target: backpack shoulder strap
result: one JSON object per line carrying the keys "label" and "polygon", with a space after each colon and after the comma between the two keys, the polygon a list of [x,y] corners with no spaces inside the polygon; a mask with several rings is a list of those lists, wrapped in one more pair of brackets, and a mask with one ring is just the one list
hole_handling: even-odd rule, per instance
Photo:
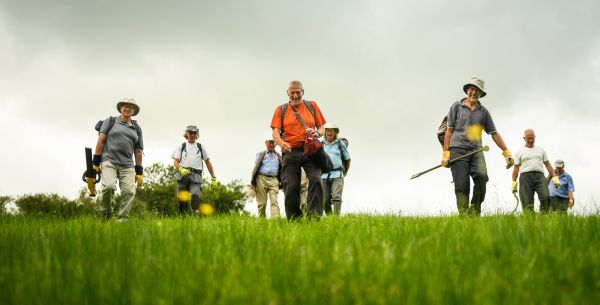
{"label": "backpack shoulder strap", "polygon": [[202,147],[200,143],[198,142],[197,141],[198,152],[201,156],[202,161],[203,160],[203,156]]}
{"label": "backpack shoulder strap", "polygon": [[281,130],[283,133],[284,121],[285,114],[286,112],[289,104],[285,103],[280,106],[281,108],[281,126],[282,126]]}
{"label": "backpack shoulder strap", "polygon": [[181,158],[183,158],[183,152],[186,151],[186,143],[184,143],[186,142],[182,143],[181,148]]}
{"label": "backpack shoulder strap", "polygon": [[261,164],[265,156],[267,151],[265,149],[263,152],[262,150],[259,154],[258,159],[257,161],[260,166],[260,162]]}
{"label": "backpack shoulder strap", "polygon": [[316,122],[314,107],[313,109],[313,107],[311,102],[306,100],[303,100],[304,103],[311,113],[313,117],[313,119],[314,117]]}
{"label": "backpack shoulder strap", "polygon": [[106,133],[107,134],[108,134],[110,130],[111,130],[114,125],[116,121],[116,117],[112,116],[109,117],[109,122],[108,129]]}

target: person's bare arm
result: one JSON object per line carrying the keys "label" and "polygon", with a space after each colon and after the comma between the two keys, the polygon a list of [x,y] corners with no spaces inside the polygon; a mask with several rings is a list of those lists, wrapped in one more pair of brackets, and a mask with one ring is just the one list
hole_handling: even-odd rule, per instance
{"label": "person's bare arm", "polygon": [[94,155],[101,155],[103,151],[106,140],[106,134],[104,133],[99,133],[99,135],[96,146]]}
{"label": "person's bare arm", "polygon": [[142,164],[143,152],[140,148],[136,148],[134,152],[135,158],[135,164],[141,166]]}
{"label": "person's bare arm", "polygon": [[514,167],[512,175],[512,181],[516,181],[518,177],[520,165],[514,165]]}
{"label": "person's bare arm", "polygon": [[205,160],[206,166],[212,178],[216,177],[214,173],[213,166],[211,162],[210,163],[210,159],[206,159],[208,160]]}
{"label": "person's bare arm", "polygon": [[180,165],[180,163],[179,159],[173,158],[174,162],[173,163],[175,168],[178,169],[179,169]]}
{"label": "person's bare arm", "polygon": [[491,135],[493,140],[496,144],[503,152],[508,149],[503,139],[499,133],[497,132],[495,132]]}
{"label": "person's bare arm", "polygon": [[554,169],[553,170],[552,166],[549,161],[545,161],[544,164],[549,174],[549,179],[553,178],[555,176]]}
{"label": "person's bare arm", "polygon": [[445,151],[449,151],[450,140],[452,135],[454,131],[454,128],[447,127],[444,137],[444,141],[443,150]]}

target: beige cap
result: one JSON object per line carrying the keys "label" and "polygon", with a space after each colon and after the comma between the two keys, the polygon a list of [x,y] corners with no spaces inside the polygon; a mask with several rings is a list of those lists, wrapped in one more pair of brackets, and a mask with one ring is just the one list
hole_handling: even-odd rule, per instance
{"label": "beige cap", "polygon": [[326,129],[332,129],[337,133],[339,133],[339,129],[336,124],[331,123],[327,123],[323,125],[323,128]]}
{"label": "beige cap", "polygon": [[484,89],[485,84],[484,81],[476,77],[471,78],[463,87],[463,91],[466,93],[467,93],[467,89],[469,85],[472,85],[476,87],[482,91],[482,93],[481,97],[483,97],[487,94]]}
{"label": "beige cap", "polygon": [[120,111],[121,106],[126,105],[131,105],[134,109],[133,117],[134,116],[135,116],[139,113],[140,109],[136,102],[133,98],[123,98],[122,100],[117,103],[116,107],[119,113]]}

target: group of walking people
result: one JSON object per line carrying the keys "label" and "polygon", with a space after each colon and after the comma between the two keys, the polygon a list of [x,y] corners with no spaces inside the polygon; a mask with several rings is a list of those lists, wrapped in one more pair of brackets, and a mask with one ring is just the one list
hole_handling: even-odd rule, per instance
{"label": "group of walking people", "polygon": [[[256,196],[259,217],[266,217],[267,200],[271,203],[270,214],[273,219],[281,216],[277,197],[280,189],[284,191],[285,216],[291,220],[302,217],[319,218],[325,213],[331,215],[340,215],[344,182],[350,166],[350,157],[347,140],[339,137],[339,127],[327,122],[317,103],[303,99],[304,89],[300,81],[295,80],[289,83],[287,90],[289,101],[276,107],[270,125],[272,133],[265,141],[266,149],[256,154],[250,185],[251,190]],[[512,191],[519,194],[523,211],[533,212],[534,192],[538,195],[541,211],[565,211],[574,205],[574,187],[572,177],[564,171],[565,162],[557,159],[553,168],[544,149],[535,145],[535,132],[530,129],[524,131],[525,146],[518,150],[514,158],[496,128],[490,112],[479,101],[487,95],[483,80],[474,77],[462,87],[467,96],[452,104],[439,132],[443,150],[441,165],[451,169],[458,211],[460,215],[471,214],[479,215],[486,193],[486,185],[489,180],[483,151],[472,153],[482,147],[482,132],[489,134],[501,150],[508,169],[514,165],[512,176]],[[105,217],[128,218],[135,192],[135,185],[141,186],[143,182],[143,135],[141,127],[132,118],[141,111],[134,99],[126,98],[116,104],[120,116],[108,118],[102,122],[93,158],[94,171],[103,173],[101,206]],[[205,166],[211,177],[211,186],[217,181],[206,147],[198,141],[199,130],[195,125],[185,127],[185,141],[177,146],[171,155],[176,171],[178,212],[197,214],[201,202],[202,176]],[[114,195],[118,181],[123,200],[119,211],[114,211]],[[281,154],[275,150],[276,145],[281,148]],[[469,196],[473,180],[473,195]],[[548,173],[548,178],[543,174],[544,168]]]}
{"label": "group of walking people", "polygon": [[[511,191],[519,194],[521,206],[524,212],[534,212],[534,193],[537,193],[541,212],[556,211],[565,211],[574,205],[574,187],[573,180],[569,174],[564,171],[565,164],[563,160],[556,160],[553,168],[544,149],[535,144],[535,132],[531,129],[525,129],[523,138],[526,144],[518,150],[514,158],[497,130],[491,115],[487,109],[481,104],[480,99],[488,95],[484,89],[484,81],[478,78],[473,78],[462,87],[467,96],[452,104],[442,128],[443,133],[443,151],[441,165],[451,169],[457,206],[459,214],[472,214],[479,215],[481,211],[481,205],[485,198],[486,192],[486,185],[489,180],[483,150],[468,157],[462,157],[482,147],[482,131],[490,134],[493,140],[501,150],[506,162],[507,169],[513,166]],[[469,202],[471,178],[473,182],[473,193]],[[544,174],[544,168],[549,173],[547,178]]]}
{"label": "group of walking people", "polygon": [[[271,202],[271,218],[280,217],[277,195],[280,189],[284,189],[285,199],[285,211],[288,219],[296,219],[304,215],[311,217],[321,217],[324,210],[329,214],[340,214],[342,201],[343,181],[348,172],[350,161],[347,143],[338,139],[339,127],[327,123],[316,102],[303,100],[304,90],[301,82],[294,81],[289,84],[288,90],[289,102],[277,107],[271,123],[272,136],[265,141],[266,150],[257,154],[251,180],[251,188],[256,194],[259,216],[266,217],[267,195]],[[98,138],[92,162],[94,171],[102,174],[101,206],[104,217],[124,220],[128,218],[136,190],[143,182],[143,134],[141,128],[133,117],[139,113],[140,109],[134,99],[126,98],[116,103],[119,116],[106,118],[100,125]],[[176,171],[178,212],[182,214],[192,213],[197,216],[200,205],[203,181],[202,176],[205,166],[211,176],[211,185],[216,184],[216,178],[210,158],[205,146],[198,141],[199,130],[195,125],[185,127],[184,137],[186,141],[178,145],[171,155]],[[306,155],[302,149],[308,136],[312,137],[323,146],[320,154]],[[118,184],[122,194],[122,202],[118,211],[114,210],[116,206],[114,195]],[[305,189],[305,208],[301,208],[301,191],[304,185]],[[329,166],[326,174],[322,172],[323,162],[328,162]],[[275,143],[282,148],[282,155],[275,151]],[[323,134],[325,139],[318,140]]]}

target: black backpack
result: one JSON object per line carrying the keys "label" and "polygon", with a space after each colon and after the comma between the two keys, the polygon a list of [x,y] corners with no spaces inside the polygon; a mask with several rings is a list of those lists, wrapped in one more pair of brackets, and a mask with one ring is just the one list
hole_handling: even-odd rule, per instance
{"label": "black backpack", "polygon": [[346,147],[347,148],[349,144],[348,140],[345,138],[341,138],[339,139],[338,140],[338,147],[340,151],[341,156],[344,169],[348,168],[347,165],[349,161],[349,159],[345,159],[343,154],[342,151],[342,143],[341,145],[342,141]]}

